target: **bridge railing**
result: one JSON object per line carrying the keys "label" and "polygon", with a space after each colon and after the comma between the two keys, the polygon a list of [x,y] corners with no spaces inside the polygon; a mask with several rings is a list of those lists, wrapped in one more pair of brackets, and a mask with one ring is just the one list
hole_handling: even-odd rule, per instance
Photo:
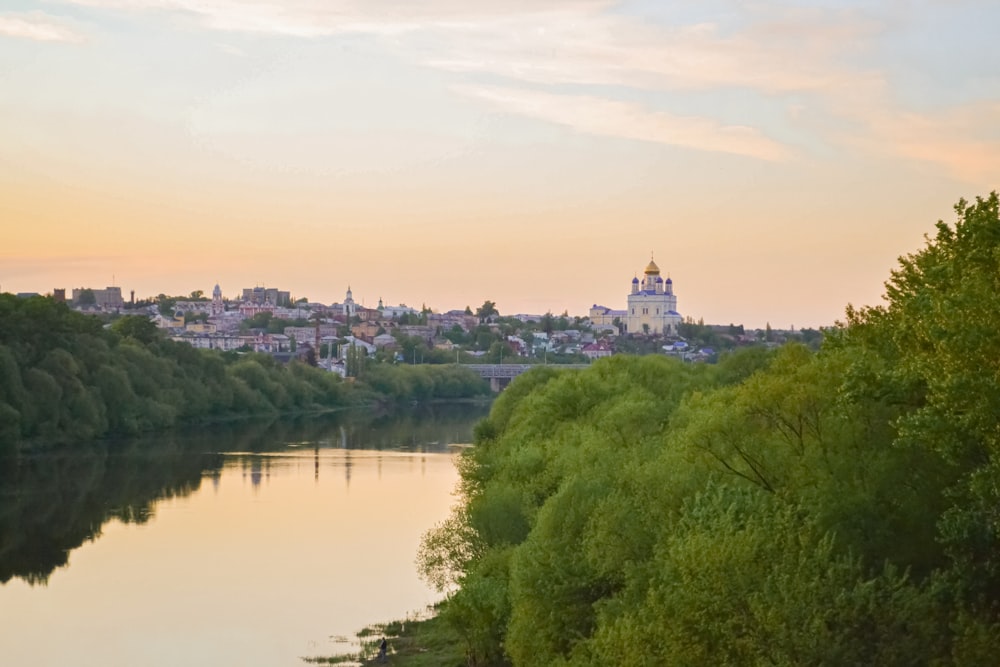
{"label": "bridge railing", "polygon": [[[468,368],[479,374],[482,378],[513,378],[531,369],[541,367],[537,364],[463,364],[463,368]],[[552,364],[550,367],[560,369],[584,369],[589,367],[589,364]]]}

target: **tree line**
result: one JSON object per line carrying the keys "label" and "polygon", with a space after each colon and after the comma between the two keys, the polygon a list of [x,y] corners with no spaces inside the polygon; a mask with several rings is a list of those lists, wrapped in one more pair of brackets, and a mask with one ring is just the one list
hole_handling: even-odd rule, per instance
{"label": "tree line", "polygon": [[940,223],[921,251],[903,257],[886,284],[885,305],[848,309],[846,321],[828,331],[818,352],[794,343],[775,351],[749,349],[726,356],[716,365],[687,365],[662,357],[614,356],[580,373],[541,368],[519,377],[497,400],[460,463],[460,499],[450,518],[425,536],[417,561],[426,578],[449,594],[440,614],[462,638],[470,665],[992,665],[1000,648],[1000,443],[1000,222],[997,193],[971,203],[960,201],[954,224]]}
{"label": "tree line", "polygon": [[10,294],[0,294],[0,455],[14,455],[25,447],[67,445],[110,435],[131,434],[210,419],[329,409],[396,400],[420,400],[489,394],[489,386],[471,371],[457,368],[384,369],[373,375],[371,382],[346,383],[338,376],[296,361],[284,367],[268,355],[201,350],[165,338],[145,316],[124,316],[106,328],[98,318],[72,311],[65,305],[46,297],[18,298]]}

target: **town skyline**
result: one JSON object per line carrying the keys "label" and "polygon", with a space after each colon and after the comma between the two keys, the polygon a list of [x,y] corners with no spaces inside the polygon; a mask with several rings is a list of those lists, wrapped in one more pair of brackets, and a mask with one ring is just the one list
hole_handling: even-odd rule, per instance
{"label": "town skyline", "polygon": [[338,302],[351,284],[357,303],[388,302],[451,309],[493,300],[504,313],[585,313],[592,304],[623,309],[633,276],[640,276],[651,255],[675,284],[680,314],[709,322],[799,328],[828,326],[843,318],[846,306],[877,305],[899,256],[918,251],[937,220],[953,221],[952,205],[1000,187],[1000,76],[992,65],[1000,8],[986,1],[891,3],[833,2],[775,3],[549,0],[504,2],[301,0],[285,3],[164,0],[10,0],[0,12],[0,145],[1,289],[14,293],[117,285],[141,298],[222,287],[227,297],[253,284],[275,285],[317,302]]}

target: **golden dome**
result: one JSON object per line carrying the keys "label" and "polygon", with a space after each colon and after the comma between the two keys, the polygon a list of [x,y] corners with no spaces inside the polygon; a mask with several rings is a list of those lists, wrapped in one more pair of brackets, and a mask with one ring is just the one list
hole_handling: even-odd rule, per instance
{"label": "golden dome", "polygon": [[658,267],[652,259],[644,271],[645,275],[659,275],[660,271]]}

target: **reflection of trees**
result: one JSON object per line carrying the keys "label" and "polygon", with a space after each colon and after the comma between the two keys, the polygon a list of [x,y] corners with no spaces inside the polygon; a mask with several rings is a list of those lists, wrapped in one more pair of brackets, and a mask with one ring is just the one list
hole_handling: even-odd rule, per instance
{"label": "reflection of trees", "polygon": [[437,405],[416,406],[409,410],[398,410],[382,415],[369,415],[364,419],[356,419],[343,425],[347,434],[347,447],[353,449],[400,449],[408,451],[445,451],[450,444],[472,443],[472,428],[477,421],[488,416],[488,406],[441,404]]}
{"label": "reflection of trees", "polygon": [[87,452],[26,457],[17,464],[0,472],[0,583],[17,576],[33,583],[44,583],[53,570],[66,564],[70,550],[100,536],[102,526],[113,517],[127,523],[144,523],[152,516],[154,503],[160,499],[186,495],[198,489],[204,471],[221,467],[221,456],[199,453],[161,437],[156,447],[134,446],[138,442],[96,445]]}
{"label": "reflection of trees", "polygon": [[471,443],[473,425],[488,414],[489,406],[484,404],[431,404],[384,412],[369,410],[353,410],[322,414],[217,424],[199,431],[200,436],[216,451],[243,451],[250,452],[273,451],[276,446],[294,444],[313,447],[335,447],[353,449],[400,449],[410,451],[443,451],[451,444]]}
{"label": "reflection of trees", "polygon": [[33,454],[0,466],[0,584],[18,576],[33,584],[44,583],[55,569],[67,564],[70,551],[100,536],[103,525],[112,518],[128,523],[144,523],[153,517],[157,500],[185,496],[199,489],[204,476],[218,479],[224,460],[222,452],[274,452],[290,444],[307,444],[315,449],[330,447],[431,451],[444,450],[448,444],[470,442],[472,425],[487,414],[488,406],[466,405],[430,405],[384,415],[369,411],[353,411],[291,419],[243,421],[138,438],[96,443],[67,453]]}

